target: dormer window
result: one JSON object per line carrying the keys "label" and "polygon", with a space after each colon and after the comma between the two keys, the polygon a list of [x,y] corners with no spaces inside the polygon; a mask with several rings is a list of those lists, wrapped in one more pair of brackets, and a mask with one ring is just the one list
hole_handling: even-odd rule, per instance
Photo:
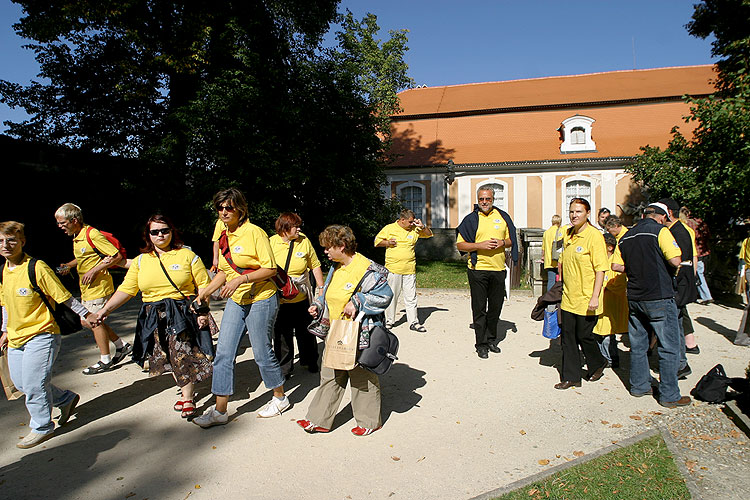
{"label": "dormer window", "polygon": [[595,119],[580,115],[576,115],[563,121],[559,130],[563,142],[560,147],[560,153],[596,152],[596,145],[592,138],[592,126],[595,121]]}

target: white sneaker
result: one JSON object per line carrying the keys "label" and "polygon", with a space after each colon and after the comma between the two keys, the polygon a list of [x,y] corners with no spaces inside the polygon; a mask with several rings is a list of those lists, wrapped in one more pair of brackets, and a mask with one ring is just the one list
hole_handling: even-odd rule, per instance
{"label": "white sneaker", "polygon": [[203,428],[208,428],[212,426],[221,425],[225,425],[228,421],[228,416],[226,412],[222,413],[216,410],[214,405],[206,410],[203,415],[193,419],[192,422],[198,425]]}
{"label": "white sneaker", "polygon": [[258,410],[257,416],[260,418],[267,418],[276,416],[281,415],[282,412],[286,410],[292,405],[285,395],[284,398],[280,400],[275,397],[274,396],[265,407],[259,411]]}
{"label": "white sneaker", "polygon": [[45,434],[39,433],[32,431],[20,441],[16,445],[18,448],[25,449],[31,448],[40,444],[53,436],[54,433],[52,432]]}

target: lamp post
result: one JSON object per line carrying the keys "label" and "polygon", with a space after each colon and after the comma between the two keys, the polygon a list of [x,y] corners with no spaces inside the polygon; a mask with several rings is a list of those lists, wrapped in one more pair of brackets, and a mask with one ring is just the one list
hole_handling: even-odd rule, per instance
{"label": "lamp post", "polygon": [[449,190],[454,181],[456,176],[455,171],[454,163],[451,158],[446,165],[446,173],[444,177],[445,187],[445,228],[450,228],[449,205]]}

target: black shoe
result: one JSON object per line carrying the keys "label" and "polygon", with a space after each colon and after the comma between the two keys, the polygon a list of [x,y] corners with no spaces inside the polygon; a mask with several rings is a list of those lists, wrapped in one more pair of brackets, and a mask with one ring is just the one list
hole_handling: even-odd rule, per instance
{"label": "black shoe", "polygon": [[698,354],[700,353],[700,349],[698,345],[695,346],[690,348],[686,347],[686,353],[691,354]]}
{"label": "black shoe", "polygon": [[478,357],[482,359],[488,359],[489,355],[488,354],[488,350],[478,350],[477,353]]}
{"label": "black shoe", "polygon": [[318,373],[320,370],[318,366],[317,361],[316,363],[308,365],[307,368],[310,373]]}
{"label": "black shoe", "polygon": [[678,380],[683,380],[687,378],[692,372],[691,368],[686,363],[686,366],[678,371],[677,374]]}
{"label": "black shoe", "polygon": [[488,346],[488,350],[491,352],[496,353],[500,353],[501,351],[501,350],[498,346],[491,344],[489,345]]}

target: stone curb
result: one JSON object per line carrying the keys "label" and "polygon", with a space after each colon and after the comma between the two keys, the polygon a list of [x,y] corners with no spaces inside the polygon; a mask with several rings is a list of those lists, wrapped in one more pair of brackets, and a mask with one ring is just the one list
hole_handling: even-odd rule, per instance
{"label": "stone curb", "polygon": [[542,480],[554,474],[585,463],[615,450],[626,447],[658,434],[662,436],[668,449],[672,454],[693,500],[701,500],[697,487],[688,472],[684,464],[684,460],[678,460],[679,452],[674,442],[666,429],[657,428],[647,431],[605,447],[593,453],[553,467],[519,480],[502,487],[471,498],[470,500],[488,500],[498,497]]}
{"label": "stone curb", "polygon": [[737,405],[735,401],[727,401],[725,405],[726,412],[732,420],[746,435],[750,436],[750,418],[741,411]]}
{"label": "stone curb", "polygon": [[679,447],[678,447],[670,433],[666,428],[659,427],[659,430],[663,438],[668,449],[672,454],[675,459],[675,462],[684,480],[693,500],[703,500],[699,489],[695,481],[689,472],[685,464],[685,458]]}

